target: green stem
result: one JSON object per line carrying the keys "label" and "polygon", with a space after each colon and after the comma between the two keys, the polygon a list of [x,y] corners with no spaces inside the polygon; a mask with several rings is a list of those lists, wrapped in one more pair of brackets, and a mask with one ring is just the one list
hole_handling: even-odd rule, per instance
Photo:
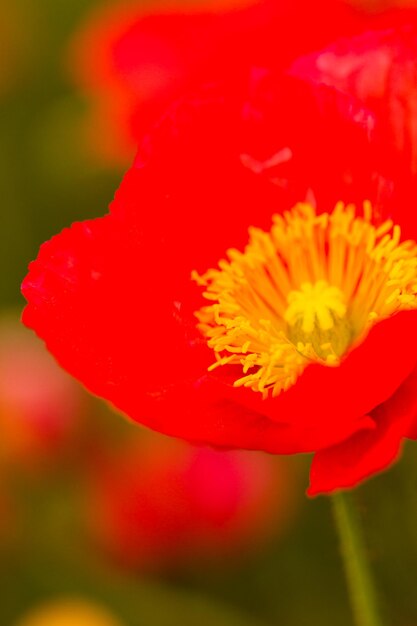
{"label": "green stem", "polygon": [[352,501],[351,495],[345,492],[339,492],[332,497],[333,502],[334,516],[340,539],[342,556],[344,563],[350,598],[355,619],[356,626],[382,626],[383,622],[380,617],[375,589],[366,554],[366,549],[357,512]]}

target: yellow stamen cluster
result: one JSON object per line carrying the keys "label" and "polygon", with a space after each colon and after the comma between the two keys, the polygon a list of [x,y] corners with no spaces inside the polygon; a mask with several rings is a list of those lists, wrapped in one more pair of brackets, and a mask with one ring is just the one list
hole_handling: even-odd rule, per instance
{"label": "yellow stamen cluster", "polygon": [[209,269],[202,277],[193,271],[193,279],[205,288],[204,297],[212,303],[196,312],[201,331],[214,351],[215,361],[210,369],[226,365],[241,365],[243,375],[234,382],[236,387],[244,386],[260,392],[266,397],[270,391],[275,396],[292,386],[307,365],[313,361],[336,367],[345,353],[364,339],[371,326],[401,310],[417,308],[417,244],[413,241],[400,242],[400,228],[389,220],[378,226],[373,225],[371,204],[365,202],[362,215],[357,216],[355,206],[338,203],[332,213],[317,214],[310,204],[300,204],[282,215],[275,215],[270,233],[250,227],[248,244],[243,253],[233,249],[227,251],[228,260],[220,260],[218,269]]}

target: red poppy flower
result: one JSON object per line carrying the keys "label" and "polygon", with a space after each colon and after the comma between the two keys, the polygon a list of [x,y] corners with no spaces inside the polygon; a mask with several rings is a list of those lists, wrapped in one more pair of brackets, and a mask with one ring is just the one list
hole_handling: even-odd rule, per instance
{"label": "red poppy flower", "polygon": [[95,11],[77,35],[71,47],[70,61],[71,71],[77,82],[93,104],[86,126],[88,137],[87,145],[93,149],[97,157],[111,164],[130,164],[144,132],[159,116],[171,101],[189,92],[204,81],[209,82],[225,76],[234,76],[237,68],[248,62],[262,66],[266,63],[283,67],[297,56],[319,48],[339,36],[355,32],[365,17],[342,0],[322,0],[312,3],[307,0],[292,2],[271,0],[236,2],[237,7],[230,11],[231,0],[221,0],[216,3],[196,4],[192,10],[189,2],[159,6],[158,14],[136,3],[124,6],[119,4]]}
{"label": "red poppy flower", "polygon": [[197,447],[152,436],[139,439],[109,451],[101,450],[86,478],[86,504],[87,522],[98,545],[123,565],[148,569],[177,566],[203,559],[207,562],[229,555],[235,557],[249,552],[284,526],[291,516],[293,478],[285,461],[264,455],[239,451],[220,452],[209,448]]}
{"label": "red poppy flower", "polygon": [[310,494],[351,486],[391,463],[412,426],[417,402],[410,380],[417,362],[416,243],[400,242],[400,229],[391,223],[386,193],[394,188],[374,168],[373,118],[352,100],[325,86],[317,87],[264,70],[206,89],[176,105],[144,143],[133,168],[127,173],[108,216],[72,226],[43,246],[22,287],[28,303],[23,321],[38,332],[60,363],[89,388],[138,421],[159,431],[192,441],[280,453],[315,452]]}

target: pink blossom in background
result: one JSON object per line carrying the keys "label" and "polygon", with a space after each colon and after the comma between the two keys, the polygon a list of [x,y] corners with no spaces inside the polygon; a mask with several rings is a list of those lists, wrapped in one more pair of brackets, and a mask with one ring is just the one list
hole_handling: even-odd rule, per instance
{"label": "pink blossom in background", "polygon": [[81,389],[55,362],[53,358],[45,352],[41,344],[19,324],[18,319],[11,316],[2,318],[0,322],[0,461],[19,467],[36,468],[57,460],[65,447],[73,445],[80,417],[81,403]]}
{"label": "pink blossom in background", "polygon": [[241,556],[251,553],[274,535],[282,533],[294,513],[294,473],[286,461],[262,454],[238,451],[225,452],[203,447],[198,447],[154,435],[146,434],[143,440],[139,439],[99,455],[86,478],[86,513],[90,535],[97,545],[122,564],[141,569],[156,569],[179,566],[185,563],[214,562],[227,556]]}

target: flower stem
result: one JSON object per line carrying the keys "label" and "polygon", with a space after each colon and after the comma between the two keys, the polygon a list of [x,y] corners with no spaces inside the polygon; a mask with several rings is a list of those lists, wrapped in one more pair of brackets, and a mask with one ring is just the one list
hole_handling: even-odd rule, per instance
{"label": "flower stem", "polygon": [[356,626],[382,626],[383,623],[379,613],[376,593],[366,554],[366,549],[360,526],[359,517],[353,503],[351,495],[345,492],[339,492],[332,497],[335,522],[338,530],[350,598]]}

